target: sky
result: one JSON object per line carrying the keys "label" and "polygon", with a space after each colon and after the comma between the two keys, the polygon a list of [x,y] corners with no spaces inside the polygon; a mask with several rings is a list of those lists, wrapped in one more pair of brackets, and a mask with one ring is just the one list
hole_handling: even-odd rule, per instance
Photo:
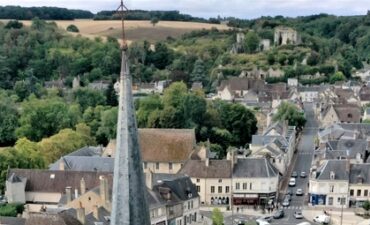
{"label": "sky", "polygon": [[[189,14],[193,16],[208,18],[217,16],[226,17],[232,16],[234,17],[250,19],[262,16],[273,16],[280,15],[292,17],[324,13],[339,15],[365,15],[370,7],[370,0],[222,0],[133,0],[124,0],[126,6],[130,9],[157,10],[178,10],[182,13]],[[0,6],[10,5],[31,6],[54,6],[75,9],[82,9],[89,10],[95,13],[102,10],[115,10],[121,2],[118,0],[0,0]]]}

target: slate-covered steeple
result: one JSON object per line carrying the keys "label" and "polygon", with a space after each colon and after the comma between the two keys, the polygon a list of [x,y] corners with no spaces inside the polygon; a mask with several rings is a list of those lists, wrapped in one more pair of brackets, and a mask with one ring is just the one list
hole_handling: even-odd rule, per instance
{"label": "slate-covered steeple", "polygon": [[[138,138],[138,134],[135,115],[135,111],[132,93],[132,84],[126,52],[127,47],[124,38],[124,30],[123,32],[123,40],[122,57],[120,77],[119,106],[118,112],[117,135],[116,140],[117,140],[115,156],[112,202],[111,225],[150,225],[149,208],[147,203],[146,194],[147,193],[142,165],[141,154]],[[122,14],[124,7],[123,2],[121,1]],[[124,29],[123,20],[122,18],[122,28]]]}

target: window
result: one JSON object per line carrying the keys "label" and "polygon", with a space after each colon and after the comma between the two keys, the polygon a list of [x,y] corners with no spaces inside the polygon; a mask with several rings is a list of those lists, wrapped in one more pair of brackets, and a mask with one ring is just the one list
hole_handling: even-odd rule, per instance
{"label": "window", "polygon": [[368,190],[364,190],[364,197],[367,197],[368,195]]}
{"label": "window", "polygon": [[250,190],[252,190],[252,183],[250,183]]}
{"label": "window", "polygon": [[328,201],[328,205],[333,205],[333,197],[329,197]]}
{"label": "window", "polygon": [[243,183],[243,189],[246,190],[247,188],[247,183]]}
{"label": "window", "polygon": [[222,193],[222,186],[218,186],[218,193]]}
{"label": "window", "polygon": [[156,166],[157,171],[159,168],[159,163],[157,161]]}
{"label": "window", "polygon": [[211,193],[214,193],[215,191],[215,187],[213,186],[211,186]]}
{"label": "window", "polygon": [[229,186],[226,186],[225,189],[225,193],[229,193],[230,189],[229,191]]}
{"label": "window", "polygon": [[350,191],[350,196],[354,196],[354,190],[352,188]]}
{"label": "window", "polygon": [[361,196],[361,190],[357,190],[357,196]]}
{"label": "window", "polygon": [[169,170],[172,170],[173,168],[173,164],[171,163],[169,163]]}
{"label": "window", "polygon": [[218,182],[221,183],[222,183],[222,179],[219,179]]}
{"label": "window", "polygon": [[240,183],[236,183],[236,185],[235,189],[238,190],[240,189]]}
{"label": "window", "polygon": [[197,188],[197,192],[200,192],[200,186],[198,185],[195,187]]}
{"label": "window", "polygon": [[334,185],[330,185],[329,190],[332,194],[334,191]]}
{"label": "window", "polygon": [[200,181],[200,179],[196,179],[196,182],[199,183]]}

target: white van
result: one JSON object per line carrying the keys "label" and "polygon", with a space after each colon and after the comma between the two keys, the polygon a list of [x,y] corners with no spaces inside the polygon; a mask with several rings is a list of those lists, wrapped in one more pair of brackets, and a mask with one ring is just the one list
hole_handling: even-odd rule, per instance
{"label": "white van", "polygon": [[312,225],[308,222],[302,222],[298,224],[295,225]]}
{"label": "white van", "polygon": [[294,178],[290,178],[289,182],[289,186],[292,187],[294,187],[296,184],[296,179]]}
{"label": "white van", "polygon": [[315,222],[326,224],[329,224],[330,222],[330,216],[326,215],[320,215],[316,216],[313,220]]}
{"label": "white van", "polygon": [[258,225],[270,225],[270,223],[265,220],[260,218],[261,219],[257,219],[256,222]]}

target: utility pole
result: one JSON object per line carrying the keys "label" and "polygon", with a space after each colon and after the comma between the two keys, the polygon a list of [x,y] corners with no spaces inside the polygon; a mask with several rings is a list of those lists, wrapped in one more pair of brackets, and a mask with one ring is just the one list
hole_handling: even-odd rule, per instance
{"label": "utility pole", "polygon": [[343,210],[345,201],[344,200],[344,196],[342,196],[341,201],[341,216],[340,225],[342,225],[343,219]]}

